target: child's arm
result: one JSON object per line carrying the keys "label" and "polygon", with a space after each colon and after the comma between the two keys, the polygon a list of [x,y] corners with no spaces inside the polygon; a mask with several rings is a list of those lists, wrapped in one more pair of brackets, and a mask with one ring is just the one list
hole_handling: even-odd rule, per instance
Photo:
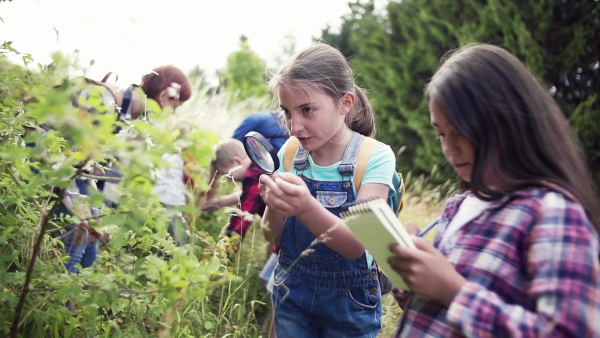
{"label": "child's arm", "polygon": [[[316,237],[323,236],[325,245],[347,258],[356,259],[364,253],[364,248],[341,219],[330,212],[317,201],[310,193],[301,178],[289,173],[283,173],[273,178],[269,177],[261,178],[261,183],[265,184],[268,193],[262,196],[269,208],[274,208],[280,216],[268,222],[279,221],[275,223],[277,227],[271,226],[272,235],[276,238],[280,235],[283,222],[283,216],[296,216],[301,222],[305,224]],[[388,186],[381,184],[364,184],[361,188],[357,198],[366,198],[374,196],[382,198],[387,198]]]}
{"label": "child's arm", "polygon": [[226,206],[237,205],[239,201],[241,192],[233,192],[233,193],[211,200],[207,201],[199,207],[201,211],[214,211]]}
{"label": "child's arm", "polygon": [[[450,325],[466,336],[573,337],[585,337],[600,336],[600,328],[597,323],[600,316],[600,265],[598,259],[598,237],[581,206],[563,199],[555,202],[545,210],[528,209],[519,205],[520,214],[505,212],[503,219],[520,220],[520,224],[498,224],[507,228],[502,235],[511,240],[488,248],[499,248],[486,253],[498,262],[491,261],[496,268],[501,262],[507,269],[517,270],[513,279],[503,281],[503,290],[485,287],[475,281],[493,274],[494,270],[488,268],[484,265],[470,265],[462,268],[471,270],[469,281],[465,280],[442,254],[423,238],[413,238],[419,250],[409,250],[395,245],[392,250],[398,255],[389,259],[395,271],[401,274],[414,292],[444,304],[447,308],[446,317]],[[530,306],[525,306],[521,303],[507,302],[501,292],[510,288],[512,293],[523,291]],[[523,247],[509,249],[521,242]],[[531,215],[538,215],[538,220],[532,220]]]}
{"label": "child's arm", "polygon": [[261,229],[266,240],[270,243],[277,245],[279,241],[285,220],[284,216],[273,211],[267,205],[261,221]]}

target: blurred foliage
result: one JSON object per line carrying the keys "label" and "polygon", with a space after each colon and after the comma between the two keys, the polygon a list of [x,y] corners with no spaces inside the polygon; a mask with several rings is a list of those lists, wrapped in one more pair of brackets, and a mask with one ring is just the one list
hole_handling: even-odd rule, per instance
{"label": "blurred foliage", "polygon": [[266,65],[264,61],[250,49],[247,38],[243,34],[240,38],[239,50],[228,55],[226,67],[219,72],[220,87],[227,93],[237,98],[237,101],[242,101],[251,97],[265,97],[267,94],[267,88],[265,79]]}
{"label": "blurred foliage", "polygon": [[[81,78],[68,78],[69,70],[79,68],[71,59],[55,53],[51,65],[35,65],[29,56],[14,50],[8,41],[0,45],[0,275],[0,336],[31,337],[111,336],[116,337],[213,337],[217,336],[260,337],[270,301],[256,273],[265,262],[263,246],[255,245],[256,237],[250,235],[243,245],[231,243],[222,230],[228,219],[227,211],[210,214],[199,214],[199,192],[207,188],[206,178],[214,147],[219,137],[180,115],[157,114],[151,117],[152,125],[142,120],[120,125],[128,130],[128,138],[113,134],[116,115],[83,113],[71,106],[71,96],[83,83]],[[53,211],[59,204],[64,190],[72,184],[74,178],[85,175],[79,168],[86,164],[102,167],[105,161],[128,157],[130,164],[122,168],[124,176],[119,185],[123,192],[117,209],[101,208],[101,216],[90,221],[96,229],[110,233],[111,241],[100,250],[98,259],[91,268],[80,269],[80,275],[68,274],[64,267],[67,257],[61,240],[54,236],[69,225],[79,223],[79,217],[66,215],[56,216]],[[191,243],[176,247],[167,232],[169,218],[153,192],[155,169],[163,166],[161,155],[182,148],[196,160],[191,168],[199,191],[190,190],[191,201],[182,213],[191,235]],[[79,201],[84,208],[103,205],[103,195],[94,190],[91,196]],[[8,54],[22,55],[22,61],[35,67],[26,68],[7,61]],[[71,314],[65,305],[69,299],[74,305],[75,313]],[[43,123],[52,127],[47,133],[38,129]]]}

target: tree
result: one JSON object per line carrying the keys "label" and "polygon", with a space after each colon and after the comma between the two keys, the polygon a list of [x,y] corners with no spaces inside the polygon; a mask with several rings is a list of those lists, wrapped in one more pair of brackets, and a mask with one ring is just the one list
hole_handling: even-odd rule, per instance
{"label": "tree", "polygon": [[589,128],[600,114],[600,102],[594,94],[600,91],[599,51],[600,47],[600,1],[522,0],[430,0],[391,2],[386,6],[387,13],[381,15],[374,13],[374,1],[349,3],[352,13],[346,17],[340,33],[323,32],[323,39],[337,46],[352,60],[354,69],[366,88],[372,91],[373,104],[380,122],[380,139],[398,150],[403,144],[408,148],[398,165],[400,170],[426,173],[437,165],[442,165],[442,177],[448,177],[451,171],[444,163],[434,134],[429,125],[429,119],[423,93],[424,86],[433,74],[441,57],[450,50],[469,43],[482,42],[503,46],[523,60],[543,82],[561,106],[566,116],[571,118],[574,129],[582,141],[592,170],[600,173],[599,128]]}
{"label": "tree", "polygon": [[239,102],[250,97],[264,97],[267,93],[266,81],[264,76],[266,69],[266,65],[264,61],[250,49],[247,39],[243,34],[240,38],[240,49],[230,54],[227,58],[227,64],[225,69],[220,72],[220,85],[226,93],[236,96]]}

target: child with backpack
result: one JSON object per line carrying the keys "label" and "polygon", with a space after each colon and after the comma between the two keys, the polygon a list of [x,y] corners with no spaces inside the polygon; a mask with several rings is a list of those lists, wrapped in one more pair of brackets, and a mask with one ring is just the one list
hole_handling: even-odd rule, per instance
{"label": "child with backpack", "polygon": [[[293,170],[287,173],[282,165],[274,176],[261,175],[259,188],[261,195],[267,206],[262,222],[263,233],[268,241],[281,246],[275,273],[273,295],[275,331],[278,337],[321,337],[332,336],[355,337],[376,337],[381,328],[381,294],[376,263],[339,217],[342,205],[355,200],[375,197],[384,199],[396,193],[392,181],[395,170],[395,156],[389,146],[378,142],[368,162],[359,190],[352,183],[357,152],[366,136],[372,136],[375,130],[374,111],[364,91],[355,84],[352,70],[343,55],[333,47],[320,43],[316,43],[292,57],[270,81],[270,88],[284,112],[288,129],[298,140],[301,146],[295,154]],[[287,142],[279,152],[280,163],[285,163]]]}
{"label": "child with backpack", "polygon": [[437,231],[433,245],[421,238],[413,238],[418,250],[406,250],[397,245],[390,247],[395,254],[387,260],[414,292],[404,307],[403,317],[396,336],[409,337],[600,337],[600,309],[599,214],[590,173],[566,119],[549,93],[517,57],[497,46],[482,44],[467,46],[453,53],[436,72],[426,90],[432,124],[439,136],[443,154],[458,174],[464,191],[448,200],[437,222]]}

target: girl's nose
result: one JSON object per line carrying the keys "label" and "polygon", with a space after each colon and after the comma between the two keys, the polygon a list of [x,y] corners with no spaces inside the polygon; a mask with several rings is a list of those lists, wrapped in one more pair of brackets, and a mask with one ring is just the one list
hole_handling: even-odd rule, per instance
{"label": "girl's nose", "polygon": [[456,155],[460,152],[460,148],[457,143],[452,141],[453,140],[448,140],[444,142],[444,150],[446,154],[451,155]]}
{"label": "girl's nose", "polygon": [[300,118],[296,116],[292,116],[289,120],[289,128],[293,135],[296,135],[303,130],[303,124]]}

